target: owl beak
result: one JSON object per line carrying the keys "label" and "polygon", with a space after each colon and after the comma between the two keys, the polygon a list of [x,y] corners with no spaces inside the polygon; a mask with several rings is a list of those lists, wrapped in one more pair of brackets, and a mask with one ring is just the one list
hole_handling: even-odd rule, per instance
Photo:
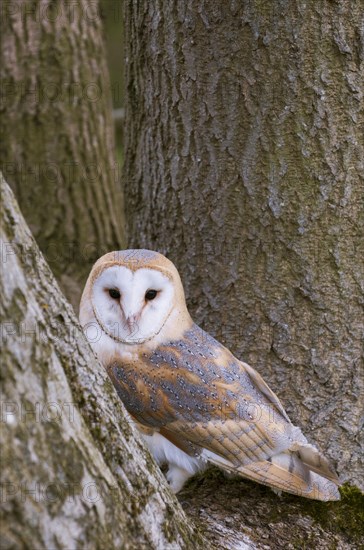
{"label": "owl beak", "polygon": [[126,318],[126,324],[129,330],[130,336],[138,330],[138,315],[131,315]]}

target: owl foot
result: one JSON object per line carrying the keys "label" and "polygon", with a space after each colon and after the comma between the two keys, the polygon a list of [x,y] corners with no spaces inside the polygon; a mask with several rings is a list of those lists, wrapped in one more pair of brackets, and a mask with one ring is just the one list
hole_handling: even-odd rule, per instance
{"label": "owl foot", "polygon": [[178,493],[183,487],[186,482],[193,474],[192,474],[186,470],[179,467],[175,465],[171,465],[166,475],[166,478],[171,488],[174,493]]}

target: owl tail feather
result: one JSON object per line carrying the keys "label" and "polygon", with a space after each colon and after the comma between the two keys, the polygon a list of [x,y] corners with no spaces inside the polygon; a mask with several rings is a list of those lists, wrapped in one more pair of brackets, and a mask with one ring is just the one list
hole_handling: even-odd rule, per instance
{"label": "owl tail feather", "polygon": [[[286,451],[278,454],[266,460],[252,462],[244,466],[234,466],[231,462],[220,456],[205,449],[202,453],[203,458],[232,473],[238,473],[244,477],[276,489],[307,498],[325,501],[331,501],[340,500],[340,494],[337,487],[339,483],[336,474],[332,471],[327,462],[320,454],[318,450],[308,444],[297,444],[297,452]],[[312,470],[320,471],[321,475]],[[326,479],[327,471],[330,478]],[[319,470],[319,463],[323,465]]]}
{"label": "owl tail feather", "polygon": [[330,472],[330,480],[312,470],[312,467],[303,462],[298,454],[287,452],[281,453],[267,460],[251,463],[248,465],[237,469],[239,473],[245,477],[266,485],[294,494],[307,498],[325,501],[340,500],[340,494],[337,487],[337,481],[331,481],[332,477],[332,472]]}
{"label": "owl tail feather", "polygon": [[313,472],[339,485],[339,481],[336,473],[333,468],[330,464],[328,460],[324,457],[320,451],[312,445],[307,443],[294,443],[289,450],[294,451],[298,458]]}

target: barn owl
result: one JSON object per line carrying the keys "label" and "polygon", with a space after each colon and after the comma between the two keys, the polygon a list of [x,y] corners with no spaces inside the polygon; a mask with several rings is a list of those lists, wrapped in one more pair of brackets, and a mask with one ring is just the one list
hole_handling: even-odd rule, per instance
{"label": "barn owl", "polygon": [[187,309],[181,279],[173,263],[159,253],[146,250],[126,250],[109,253],[101,257],[92,268],[81,299],[80,320],[88,339],[115,386],[116,390],[158,463],[168,463],[167,479],[175,492],[179,491],[189,477],[204,470],[209,462],[228,472],[235,473],[275,489],[323,501],[339,499],[338,477],[326,459],[305,437],[299,428],[292,424],[278,398],[254,369],[233,356],[231,352],[193,322]]}

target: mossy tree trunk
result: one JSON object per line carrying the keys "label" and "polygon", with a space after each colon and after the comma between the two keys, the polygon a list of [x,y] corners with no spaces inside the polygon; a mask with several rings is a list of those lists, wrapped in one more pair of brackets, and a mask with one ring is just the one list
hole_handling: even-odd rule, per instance
{"label": "mossy tree trunk", "polygon": [[123,221],[120,170],[115,157],[113,127],[111,116],[111,92],[102,33],[102,28],[97,1],[80,0],[76,2],[39,0],[9,0],[1,5],[2,45],[0,54],[2,90],[1,106],[2,122],[0,161],[4,174],[15,193],[25,217],[41,249],[45,254],[54,272],[76,309],[83,284],[94,261],[105,252],[123,247]]}
{"label": "mossy tree trunk", "polygon": [[326,1],[252,2],[171,2],[161,0],[151,3],[126,2],[127,115],[125,179],[125,191],[129,246],[158,249],[177,264],[186,287],[188,303],[196,321],[221,340],[239,357],[252,364],[278,393],[290,415],[335,464],[342,480],[363,484],[359,438],[364,386],[363,367],[363,260],[364,255],[363,116],[363,67],[362,2],[358,0]]}
{"label": "mossy tree trunk", "polygon": [[125,416],[125,410],[104,370],[95,357],[70,306],[63,296],[42,254],[35,243],[17,205],[13,194],[1,177],[1,302],[0,306],[2,345],[1,368],[1,514],[2,550],[52,548],[68,550],[91,549],[150,548],[154,549],[203,548],[203,541],[169,490],[163,476]]}

